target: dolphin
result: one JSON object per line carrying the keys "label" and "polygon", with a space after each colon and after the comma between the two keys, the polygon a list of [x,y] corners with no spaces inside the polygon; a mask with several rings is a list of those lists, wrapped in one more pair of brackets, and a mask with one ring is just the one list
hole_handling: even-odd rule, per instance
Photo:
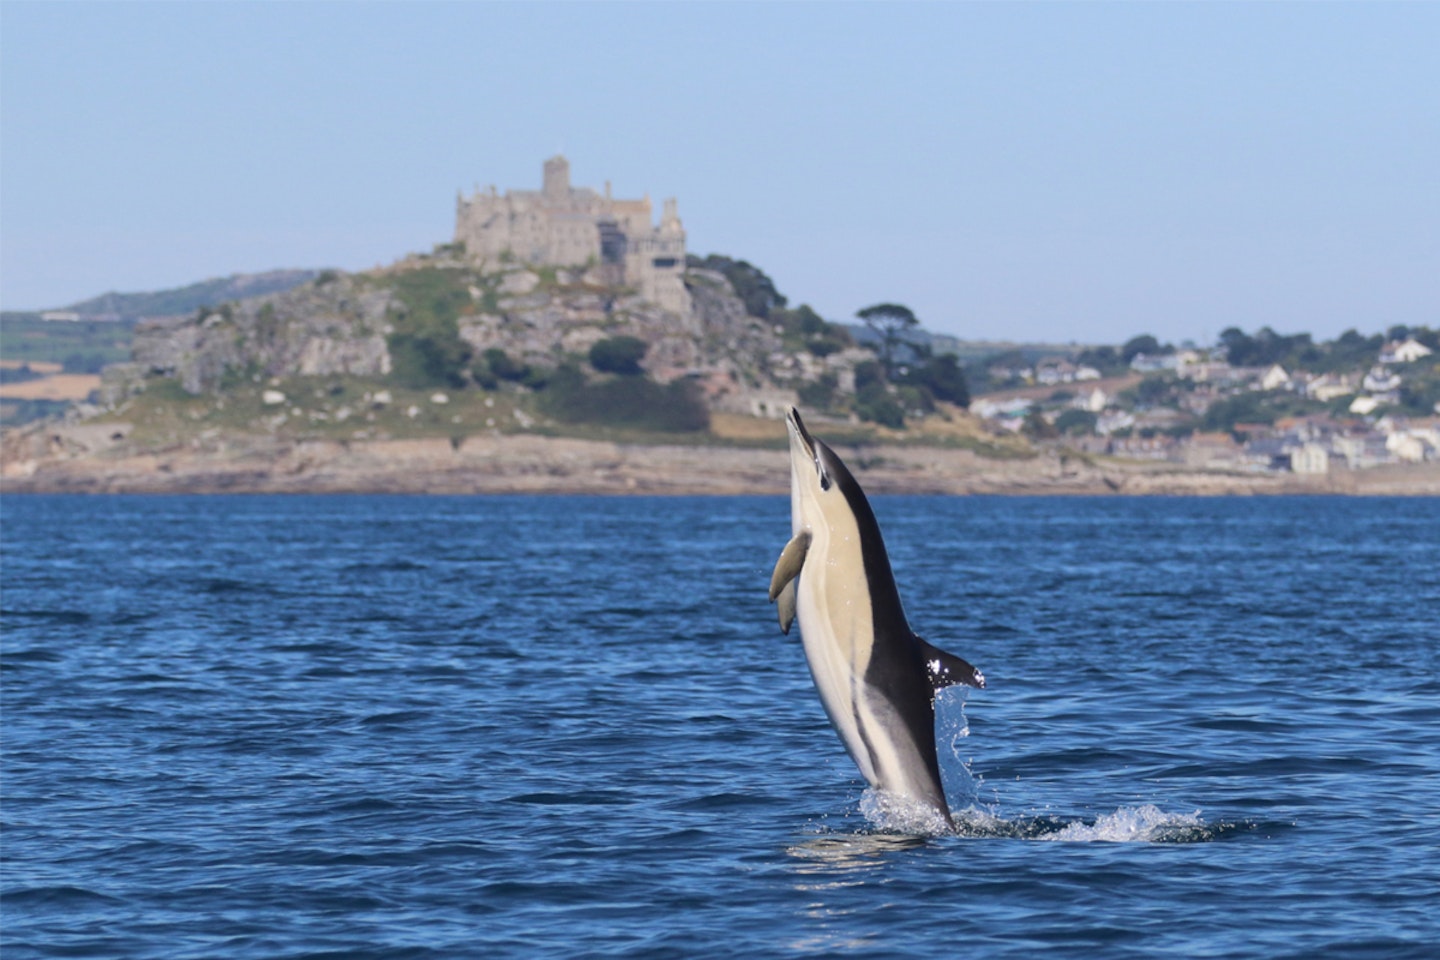
{"label": "dolphin", "polygon": [[934,647],[912,632],[903,610],[879,527],[861,487],[831,448],[810,435],[794,407],[787,416],[791,472],[792,539],[784,547],[772,575],[768,596],[777,603],[780,627],[786,635],[797,616],[806,659],[826,713],[856,765],[872,787],[933,809],[954,830],[941,780],[934,734],[934,699],[938,691],[956,683],[984,688],[984,676],[967,661]]}

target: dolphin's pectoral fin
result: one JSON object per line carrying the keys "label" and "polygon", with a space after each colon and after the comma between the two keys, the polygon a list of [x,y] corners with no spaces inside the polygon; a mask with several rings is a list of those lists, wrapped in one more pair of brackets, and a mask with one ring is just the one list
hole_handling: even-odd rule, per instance
{"label": "dolphin's pectoral fin", "polygon": [[811,534],[807,531],[800,531],[785,546],[773,571],[769,589],[769,598],[773,603],[786,586],[791,583],[799,574],[811,541]]}
{"label": "dolphin's pectoral fin", "polygon": [[796,580],[791,579],[782,589],[778,597],[778,605],[777,610],[782,633],[788,635],[791,626],[796,616]]}
{"label": "dolphin's pectoral fin", "polygon": [[921,638],[916,637],[932,687],[933,692],[937,693],[944,688],[957,684],[962,684],[979,688],[985,688],[985,681],[982,673],[962,658],[936,648]]}

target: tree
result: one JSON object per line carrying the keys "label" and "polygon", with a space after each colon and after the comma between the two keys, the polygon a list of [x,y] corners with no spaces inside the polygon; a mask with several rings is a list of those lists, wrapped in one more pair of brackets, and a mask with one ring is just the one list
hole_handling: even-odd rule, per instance
{"label": "tree", "polygon": [[970,392],[965,374],[959,365],[958,358],[952,354],[943,354],[929,358],[921,369],[923,383],[937,399],[952,403],[963,408],[968,408],[970,401]]}
{"label": "tree", "polygon": [[861,310],[855,315],[881,339],[880,357],[887,377],[892,373],[895,348],[907,340],[909,334],[919,327],[919,321],[908,307],[891,303],[879,303]]}
{"label": "tree", "polygon": [[1032,408],[1023,421],[1021,431],[1026,435],[1036,440],[1055,439],[1059,435],[1055,426],[1047,420],[1038,408]]}
{"label": "tree", "polygon": [[1087,410],[1069,409],[1060,413],[1054,424],[1054,429],[1060,434],[1088,434],[1093,433],[1098,419],[1096,414]]}
{"label": "tree", "polygon": [[951,354],[926,356],[921,362],[912,365],[899,377],[899,382],[928,390],[934,399],[953,403],[961,407],[968,407],[970,400],[970,392],[966,376],[955,355]]}
{"label": "tree", "polygon": [[768,319],[773,310],[783,309],[789,300],[776,289],[773,281],[759,268],[743,260],[737,260],[720,254],[709,254],[703,259],[691,254],[687,259],[687,266],[712,270],[723,274],[730,282],[736,294],[744,303],[748,315]]}
{"label": "tree", "polygon": [[874,384],[857,392],[855,403],[856,412],[862,420],[873,422],[898,430],[904,428],[904,410],[900,403],[881,384]]}
{"label": "tree", "polygon": [[1127,362],[1123,361],[1113,346],[1104,345],[1083,350],[1076,359],[1079,364],[1093,367],[1104,375],[1110,375],[1124,372]]}
{"label": "tree", "polygon": [[1310,334],[1282,335],[1265,325],[1253,337],[1246,334],[1238,328],[1230,327],[1220,333],[1220,340],[1225,349],[1226,359],[1232,366],[1257,367],[1278,363],[1292,368],[1298,366],[1307,367],[1321,361],[1324,355],[1314,346]]}
{"label": "tree", "polygon": [[1121,357],[1124,363],[1128,364],[1138,355],[1143,354],[1151,356],[1161,353],[1161,347],[1158,341],[1153,335],[1143,334],[1132,338],[1125,343],[1121,349]]}

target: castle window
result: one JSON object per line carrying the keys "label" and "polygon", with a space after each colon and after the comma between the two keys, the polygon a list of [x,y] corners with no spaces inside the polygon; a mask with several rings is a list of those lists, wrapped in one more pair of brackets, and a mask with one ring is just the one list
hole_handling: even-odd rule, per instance
{"label": "castle window", "polygon": [[662,258],[654,258],[652,262],[655,268],[672,268],[676,266],[677,262],[677,258],[671,257],[664,257]]}

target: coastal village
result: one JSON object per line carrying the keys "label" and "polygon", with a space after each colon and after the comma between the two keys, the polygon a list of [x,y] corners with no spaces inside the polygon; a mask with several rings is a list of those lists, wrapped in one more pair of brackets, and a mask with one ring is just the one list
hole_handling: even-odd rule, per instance
{"label": "coastal village", "polygon": [[[477,189],[458,195],[452,240],[369,271],[280,271],[152,295],[113,295],[36,315],[5,314],[0,390],[5,426],[3,474],[10,489],[85,488],[85,465],[188,462],[197,476],[219,469],[226,479],[196,482],[199,489],[244,487],[234,462],[277,464],[301,454],[336,471],[357,453],[434,436],[456,457],[512,436],[628,443],[628,448],[722,444],[764,448],[780,435],[779,419],[792,404],[848,443],[886,449],[866,461],[883,474],[922,446],[939,451],[921,473],[894,477],[893,489],[1004,491],[1058,486],[1085,490],[1290,489],[1253,481],[1294,477],[1306,489],[1350,489],[1344,477],[1379,469],[1422,469],[1418,491],[1440,491],[1440,329],[1401,326],[1316,343],[1308,335],[1226,329],[1215,344],[1172,346],[1143,333],[1120,345],[1039,345],[992,343],[933,334],[902,304],[878,304],[833,321],[787,299],[762,269],[741,259],[689,253],[676,199],[666,199],[657,225],[649,196],[627,199],[571,183],[569,161],[558,155],[544,162],[540,190]],[[34,344],[64,344],[67,331],[82,331],[109,352],[40,353]],[[385,469],[405,470],[399,453]]]}
{"label": "coastal village", "polygon": [[[1199,469],[1324,475],[1333,470],[1362,470],[1390,464],[1440,461],[1440,402],[1430,401],[1429,415],[1403,403],[1417,395],[1422,403],[1434,392],[1436,349],[1404,331],[1406,336],[1378,344],[1356,368],[1322,373],[1272,363],[1264,366],[1231,365],[1223,348],[1207,350],[1184,348],[1157,354],[1136,353],[1129,363],[1129,375],[1105,378],[1100,370],[1071,356],[1050,355],[1030,366],[989,368],[994,378],[1026,386],[976,398],[969,410],[997,432],[1034,433],[1040,440],[1090,454],[1173,463]],[[1429,384],[1428,390],[1402,397],[1407,384]],[[1226,404],[1238,415],[1227,419],[1211,415]]]}

